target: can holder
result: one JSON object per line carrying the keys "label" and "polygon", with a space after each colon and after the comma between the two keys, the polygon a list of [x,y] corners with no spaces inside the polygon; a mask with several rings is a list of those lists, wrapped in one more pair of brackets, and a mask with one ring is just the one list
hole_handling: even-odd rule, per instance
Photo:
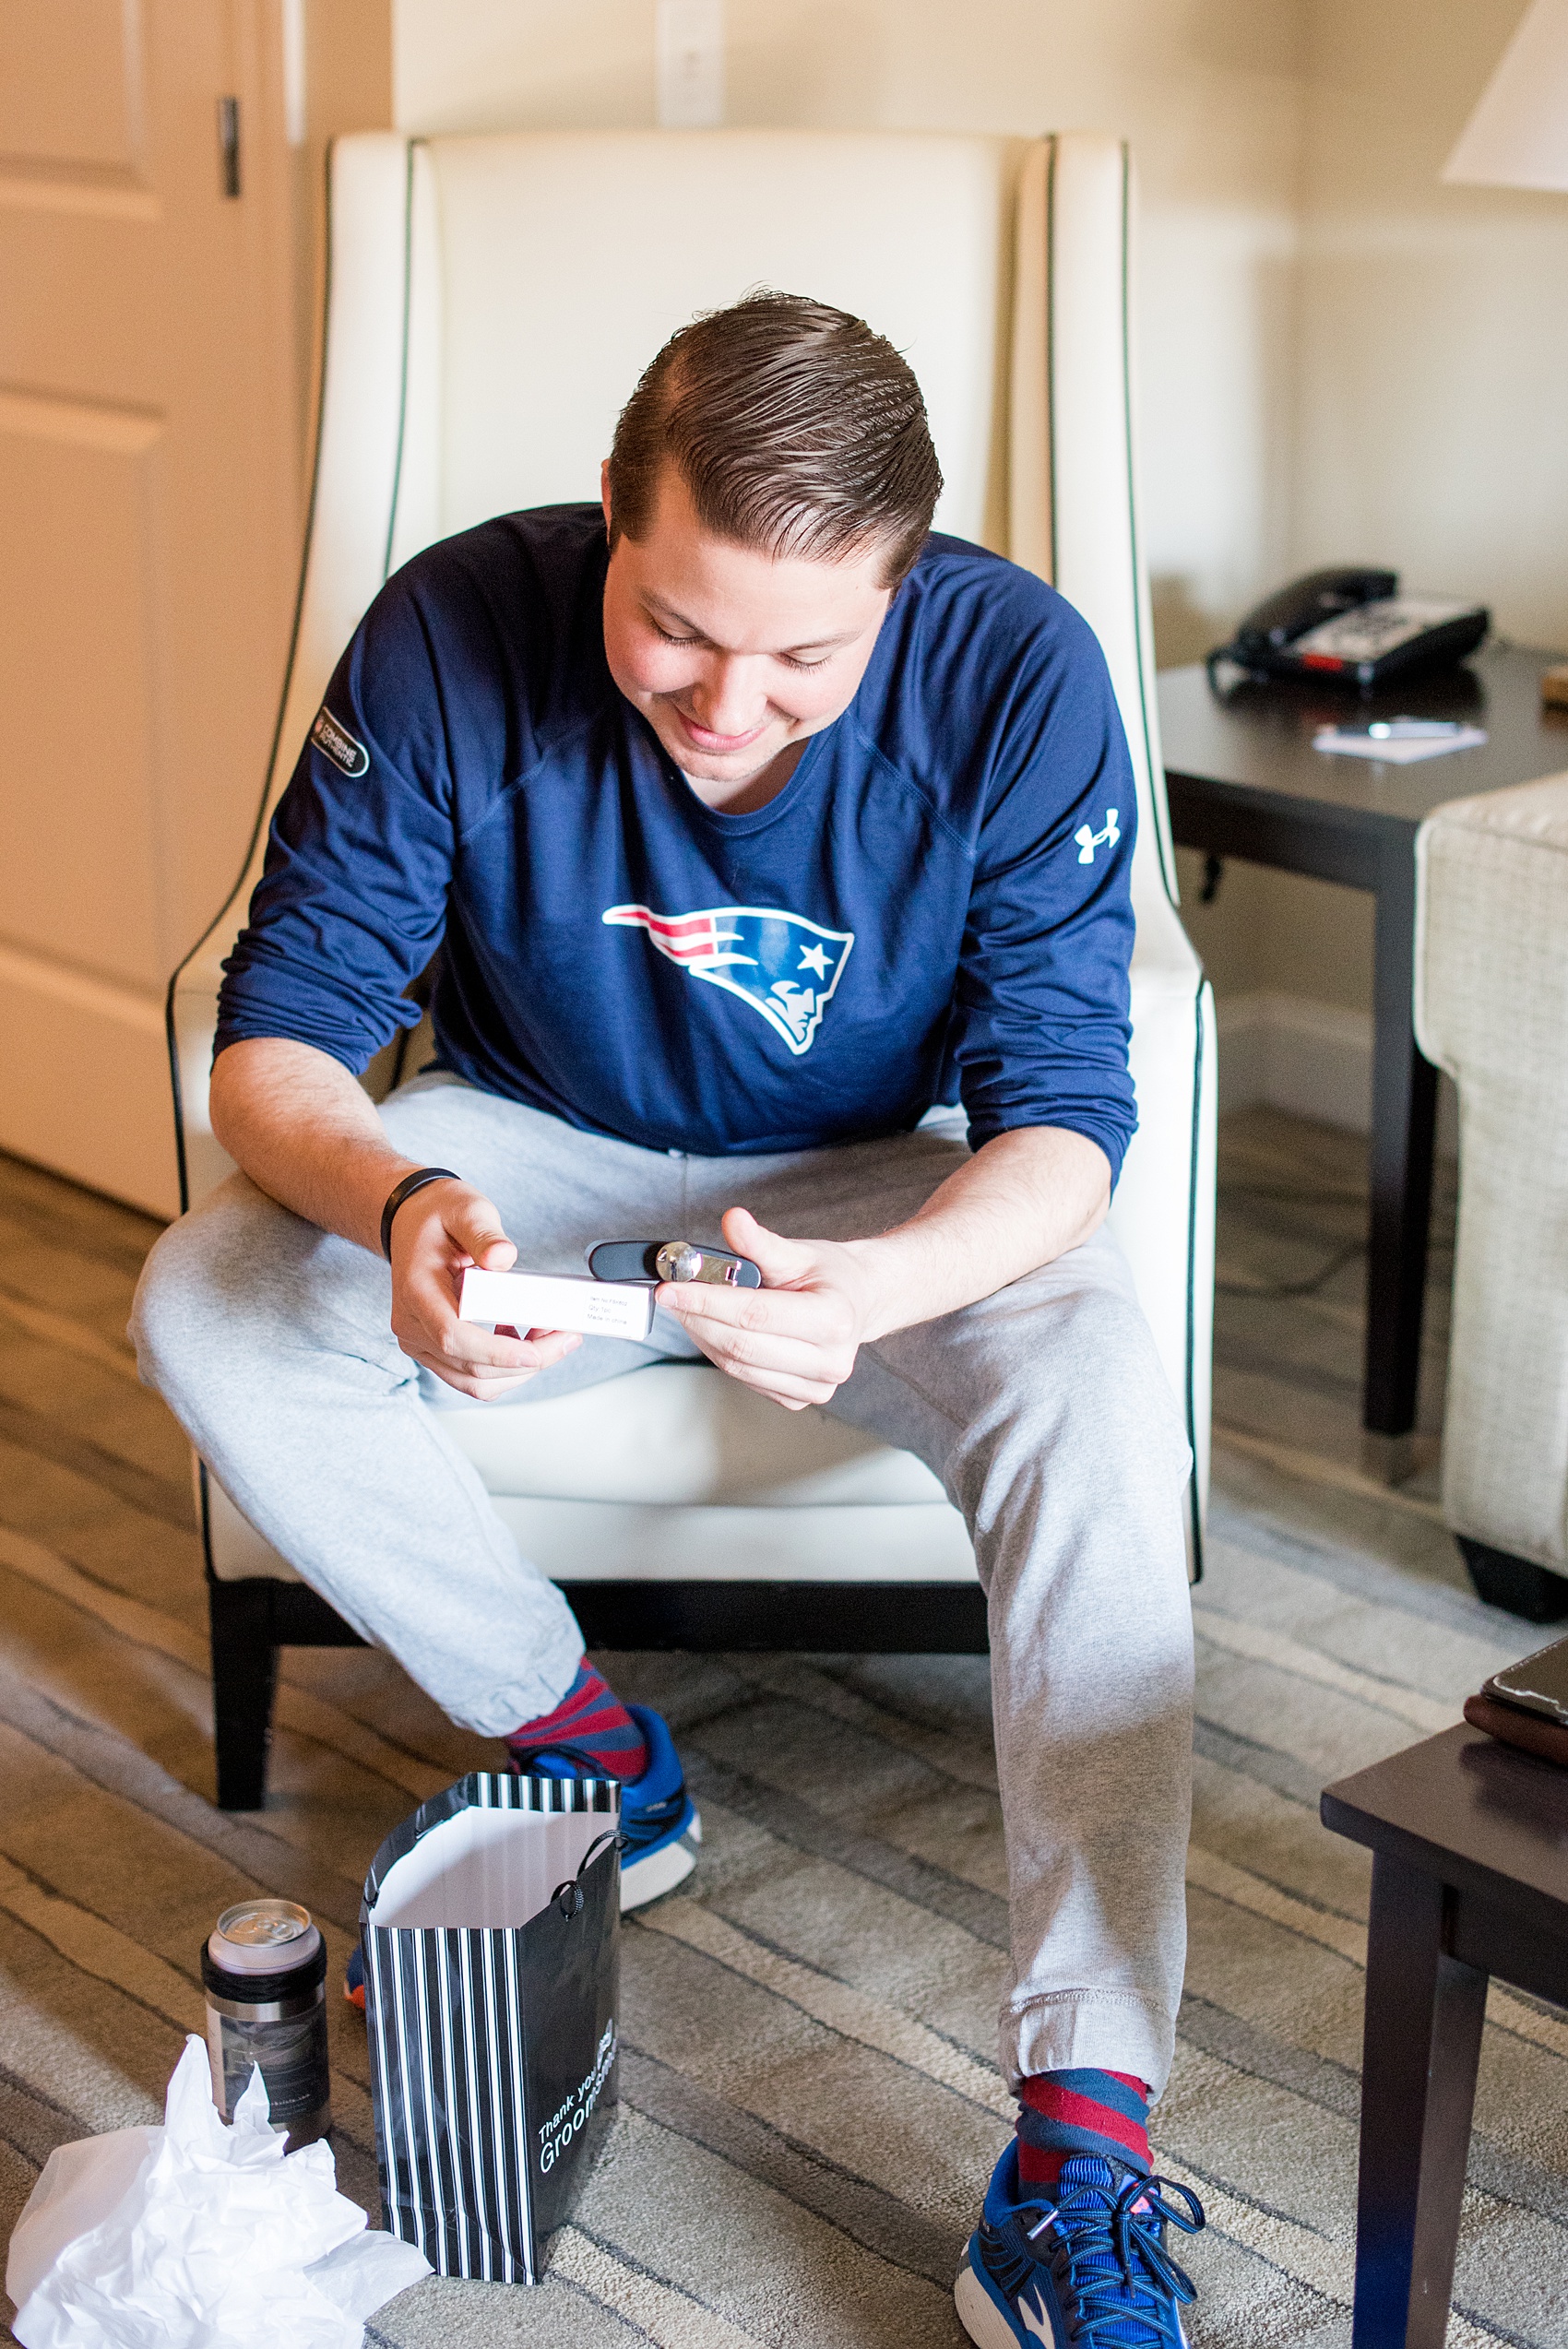
{"label": "can holder", "polygon": [[[327,2134],[331,2122],[329,2056],[326,2015],[327,1952],[318,1931],[306,1913],[282,1902],[265,1900],[241,1907],[291,1911],[310,1929],[307,1954],[302,1963],[287,1963],[287,1944],[279,1945],[278,1967],[267,1970],[255,1963],[236,1971],[214,1960],[210,1940],[202,1944],[200,1958],[214,2104],[229,2124],[255,2066],[261,2069],[272,2121],[288,2129],[287,2149],[291,2153]],[[222,1918],[212,1940],[221,1940]]]}

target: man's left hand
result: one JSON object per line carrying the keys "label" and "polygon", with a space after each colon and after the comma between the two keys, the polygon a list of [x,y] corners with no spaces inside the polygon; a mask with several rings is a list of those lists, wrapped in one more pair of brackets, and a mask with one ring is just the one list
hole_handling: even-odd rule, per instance
{"label": "man's left hand", "polygon": [[874,1332],[875,1284],[861,1244],[793,1240],[770,1232],[745,1209],[732,1208],[722,1219],[726,1245],[759,1264],[765,1285],[760,1290],[697,1282],[659,1285],[656,1301],[677,1317],[707,1357],[728,1374],[790,1410],[826,1403],[852,1372],[859,1346]]}
{"label": "man's left hand", "polygon": [[656,1294],[719,1369],[791,1410],[826,1403],[851,1374],[860,1347],[983,1299],[1090,1238],[1110,1205],[1111,1168],[1099,1145],[1069,1128],[1010,1129],[986,1142],[941,1183],[910,1219],[874,1237],[842,1242],[788,1240],[764,1228],[746,1209],[732,1207],[721,1221],[728,1246],[759,1264],[765,1285],[760,1290],[699,1283],[662,1284]]}

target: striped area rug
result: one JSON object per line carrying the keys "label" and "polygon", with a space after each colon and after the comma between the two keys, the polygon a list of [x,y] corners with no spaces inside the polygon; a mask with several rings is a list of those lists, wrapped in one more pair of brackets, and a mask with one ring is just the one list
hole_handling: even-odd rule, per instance
{"label": "striped area rug", "polygon": [[[622,2106],[606,2153],[538,2291],[429,2281],[380,2312],[371,2336],[383,2343],[730,2349],[907,2349],[961,2341],[948,2294],[956,2260],[1012,2110],[992,2058],[1006,1941],[1004,1870],[981,1660],[612,1657],[616,1685],[669,1713],[704,1809],[705,1862],[688,1888],[626,1925]],[[30,1169],[0,1162],[0,2235],[7,2231],[52,2145],[156,2116],[184,2032],[201,2026],[198,1945],[223,1904],[262,1888],[304,1901],[322,1921],[335,1971],[348,1955],[366,1857],[415,1801],[499,1750],[451,1729],[384,1659],[365,1653],[291,1653],[280,1692],[272,1806],[239,1819],[213,1809],[202,1595],[183,1444],[133,1373],[123,1335],[127,1296],[153,1226]],[[1348,2341],[1367,1865],[1315,1821],[1321,1785],[1455,1720],[1463,1694],[1532,1639],[1466,1594],[1425,1485],[1391,1499],[1365,1485],[1324,1414],[1354,1417],[1354,1311],[1321,1293],[1269,1371],[1253,1328],[1221,1327],[1222,1413],[1208,1574],[1194,1596],[1200,1677],[1196,1812],[1189,1870],[1192,1952],[1176,2069],[1153,2126],[1162,2166],[1203,2195],[1211,2225],[1189,2249],[1205,2349]],[[1491,1995],[1451,2340],[1456,2344],[1568,2343],[1568,2019],[1514,1992]],[[1289,1250],[1306,1246],[1299,1203],[1269,1255],[1266,1151],[1291,1139],[1235,1143],[1227,1277],[1252,1317],[1264,1273],[1299,1289]],[[333,2002],[335,2144],[342,2189],[376,2207],[365,2043],[359,2018]]]}

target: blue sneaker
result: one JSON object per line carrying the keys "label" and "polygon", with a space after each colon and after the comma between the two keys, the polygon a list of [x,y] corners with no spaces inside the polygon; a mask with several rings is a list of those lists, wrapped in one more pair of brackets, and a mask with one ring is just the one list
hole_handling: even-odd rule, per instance
{"label": "blue sneaker", "polygon": [[[1185,2189],[1098,2155],[1071,2155],[1063,2165],[1054,2197],[1021,2191],[1016,2142],[1008,2145],[997,2166],[954,2288],[957,2315],[977,2349],[1015,2349],[1034,2343],[1064,2349],[1184,2349],[1187,2339],[1179,2310],[1195,2297],[1195,2287],[1164,2248],[1166,2223],[1194,2234],[1206,2224],[1201,2205]],[[1184,2209],[1174,2208],[1165,2196],[1178,2196]]]}
{"label": "blue sneaker", "polygon": [[[702,1833],[700,1817],[685,1788],[683,1770],[666,1722],[653,1710],[631,1703],[627,1708],[647,1745],[649,1760],[640,1777],[622,1784],[620,1824],[623,1840],[620,1906],[623,1914],[643,1906],[672,1890],[693,1871]],[[514,1751],[513,1765],[520,1774],[565,1777],[600,1774],[600,1766],[587,1750],[562,1746]]]}

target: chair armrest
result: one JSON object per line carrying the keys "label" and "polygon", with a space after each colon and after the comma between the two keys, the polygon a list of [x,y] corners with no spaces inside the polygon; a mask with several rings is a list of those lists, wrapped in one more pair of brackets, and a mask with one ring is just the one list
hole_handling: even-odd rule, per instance
{"label": "chair armrest", "polygon": [[212,1134],[209,1113],[209,1086],[222,964],[232,945],[244,914],[229,920],[226,913],[220,923],[174,974],[167,998],[167,1023],[179,1157],[182,1209],[191,1209],[232,1171],[235,1164]]}
{"label": "chair armrest", "polygon": [[1138,1098],[1139,1129],[1130,1145],[1108,1222],[1133,1272],[1136,1291],[1172,1388],[1183,1408],[1195,1458],[1193,1562],[1201,1558],[1201,1520],[1206,1501],[1209,1444],[1216,1186],[1217,1072],[1212,994],[1175,909],[1160,892],[1144,892],[1131,970],[1133,1027],[1131,1066]]}
{"label": "chair armrest", "polygon": [[311,510],[302,593],[271,764],[245,871],[208,933],[172,977],[166,1004],[183,1206],[193,1206],[234,1168],[212,1135],[208,1112],[208,1086],[221,967],[240,931],[265,856],[266,822],[288,779],[341,651],[386,577],[401,451],[403,362],[406,325],[410,144],[396,133],[362,133],[334,142],[328,187],[329,284]]}

